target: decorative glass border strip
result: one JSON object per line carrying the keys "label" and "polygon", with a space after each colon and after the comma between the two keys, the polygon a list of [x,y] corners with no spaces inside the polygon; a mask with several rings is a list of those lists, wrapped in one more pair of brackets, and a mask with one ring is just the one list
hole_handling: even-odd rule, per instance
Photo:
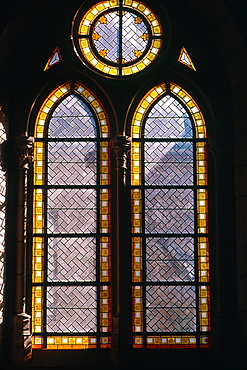
{"label": "decorative glass border strip", "polygon": [[[208,191],[204,188],[197,189],[197,215],[198,249],[198,283],[208,283],[210,280],[209,267],[209,243],[208,239],[205,235],[208,231]],[[166,336],[148,336],[146,343],[143,336],[135,335],[133,345],[134,348],[142,348],[146,346],[149,348],[181,348],[210,347],[210,336],[206,335],[200,337],[200,343],[198,343],[196,335]],[[143,121],[150,107],[155,101],[163,96],[167,91],[166,84],[162,83],[149,91],[140,102],[134,114],[131,127],[131,136],[135,139],[141,138]],[[174,83],[170,83],[170,93],[175,95],[187,108],[191,114],[195,126],[196,138],[201,140],[206,138],[206,128],[204,118],[199,107],[188,93],[183,89]],[[196,141],[196,186],[204,187],[208,185],[207,171],[207,145],[205,141]],[[210,331],[210,293],[209,286],[199,286],[199,325],[201,333]],[[142,190],[134,187],[131,191],[131,230],[133,235],[142,233]],[[142,286],[135,285],[132,289],[132,307],[133,333],[141,333],[143,329]],[[137,235],[132,237],[132,282],[135,284],[142,283],[142,237]],[[133,187],[142,185],[141,143],[133,140],[131,147],[131,184]]]}
{"label": "decorative glass border strip", "polygon": [[[111,0],[107,1],[103,1],[90,8],[81,19],[78,30],[78,42],[81,53],[87,62],[99,71],[117,78],[120,74],[120,66],[112,66],[98,59],[91,48],[89,37],[91,26],[95,19],[102,13],[113,8],[115,9],[120,6],[119,0]],[[139,11],[144,16],[151,28],[152,40],[149,49],[144,58],[131,65],[125,66],[121,66],[121,70],[122,76],[126,76],[134,74],[146,68],[157,57],[162,45],[162,41],[160,38],[162,35],[162,29],[157,17],[147,6],[139,2],[131,0],[123,0],[122,6]]]}
{"label": "decorative glass border strip", "polygon": [[206,127],[203,115],[199,107],[189,93],[176,84],[174,83],[170,83],[170,90],[175,96],[183,102],[190,112],[194,122],[195,126],[196,134],[196,138],[202,139],[207,137],[206,132]]}
{"label": "decorative glass border strip", "polygon": [[[34,284],[39,284],[44,282],[44,238],[42,235],[44,232],[44,189],[39,187],[45,185],[45,144],[37,140],[34,144],[34,178],[33,183],[37,188],[33,188],[33,233],[37,235],[33,237],[32,280]],[[51,92],[45,100],[40,109],[36,120],[35,129],[35,139],[42,139],[46,136],[45,127],[50,111],[61,99],[71,92],[76,92],[85,99],[94,111],[99,123],[100,138],[109,138],[109,125],[107,115],[100,101],[93,93],[78,82],[73,83],[67,82]],[[100,343],[97,343],[97,337],[91,336],[64,336],[48,336],[47,341],[46,348],[61,349],[77,349],[96,348],[98,344],[102,348],[110,348],[111,344],[111,338],[104,336],[100,338]],[[44,288],[40,285],[33,286],[32,297],[32,329],[34,333],[33,340],[33,348],[44,348],[44,337],[36,334],[44,332],[43,315],[44,317]],[[100,286],[100,332],[111,332],[111,285]],[[103,235],[100,239],[100,281],[108,283],[111,281],[111,238]],[[107,187],[100,190],[100,232],[103,234],[110,233],[111,228],[110,209],[110,191]],[[100,184],[104,186],[110,185],[109,163],[110,147],[109,141],[100,141]]]}

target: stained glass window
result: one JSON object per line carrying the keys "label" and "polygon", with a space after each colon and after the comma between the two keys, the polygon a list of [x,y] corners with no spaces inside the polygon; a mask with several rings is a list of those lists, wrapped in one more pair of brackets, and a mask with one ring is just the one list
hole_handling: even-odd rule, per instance
{"label": "stained glass window", "polygon": [[117,77],[132,75],[146,68],[157,56],[162,44],[162,29],[157,17],[152,10],[145,5],[137,1],[127,0],[120,1],[116,0],[102,1],[89,9],[82,17],[78,26],[74,28],[73,40],[76,51],[82,60],[88,65],[105,74]]}
{"label": "stained glass window", "polygon": [[60,49],[57,47],[56,47],[52,54],[48,60],[48,61],[44,69],[44,71],[45,71],[53,66],[58,63],[62,61],[61,52],[60,54]]}
{"label": "stained glass window", "polygon": [[208,215],[207,160],[206,126],[200,108],[187,92],[174,83],[163,83],[150,90],[141,101],[133,117],[131,133],[133,140],[131,152],[132,245],[133,321],[133,344],[135,348],[185,348],[206,347],[210,345],[210,297]]}
{"label": "stained glass window", "polygon": [[109,131],[107,115],[101,103],[90,90],[77,82],[69,83],[57,87],[46,99],[41,107],[36,120],[35,132],[33,200],[34,205],[33,226],[33,293],[32,308],[33,330],[33,348],[73,349],[94,348],[106,348],[110,347],[111,315],[111,290],[110,257],[111,253],[110,234],[111,222],[110,218]]}
{"label": "stained glass window", "polygon": [[190,57],[187,51],[184,47],[182,47],[179,55],[178,61],[183,64],[194,70],[196,70],[191,58]]}

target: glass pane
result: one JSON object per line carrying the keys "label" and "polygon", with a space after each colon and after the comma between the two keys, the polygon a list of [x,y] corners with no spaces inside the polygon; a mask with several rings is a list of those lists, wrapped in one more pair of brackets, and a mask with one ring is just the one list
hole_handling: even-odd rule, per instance
{"label": "glass pane", "polygon": [[74,95],[69,95],[60,103],[54,111],[50,120],[48,133],[48,137],[55,138],[92,138],[96,137],[96,127],[95,120],[93,116],[92,112],[88,107],[81,99]]}
{"label": "glass pane", "polygon": [[134,14],[130,12],[123,12],[123,18],[122,23],[123,21],[122,34],[122,48],[123,62],[126,63],[130,62],[141,56],[145,50],[148,43],[149,35],[146,25],[141,17]]}
{"label": "glass pane", "polygon": [[50,142],[48,145],[48,185],[95,185],[96,183],[96,144],[92,142]]}
{"label": "glass pane", "polygon": [[145,126],[144,136],[148,138],[184,138],[182,137],[191,138],[192,136],[192,127],[190,119],[187,112],[181,104],[175,99],[171,96],[167,95],[157,102],[150,112],[147,119]]}
{"label": "glass pane", "polygon": [[146,241],[146,265],[147,281],[151,281],[155,282],[160,281],[193,281],[195,276],[194,269],[194,238],[163,238],[153,237],[155,238],[148,237]]}
{"label": "glass pane", "polygon": [[98,21],[96,22],[92,37],[94,41],[94,44],[97,51],[102,57],[112,62],[117,62],[119,57],[119,13],[115,11],[107,13],[100,17]]}
{"label": "glass pane", "polygon": [[147,189],[145,193],[145,229],[146,233],[192,233],[194,230],[194,195],[193,190],[189,189]]}
{"label": "glass pane", "polygon": [[146,314],[146,323],[147,331],[154,332],[191,332],[196,330],[196,300],[195,287],[187,286],[147,286],[146,295],[146,303],[147,307]]}
{"label": "glass pane", "polygon": [[97,304],[96,300],[97,296],[96,291],[96,287],[90,286],[57,286],[53,287],[47,287],[47,332],[70,332],[74,333],[79,332],[85,332],[96,331],[96,310]]}
{"label": "glass pane", "polygon": [[48,208],[47,213],[48,233],[91,233],[96,232],[96,191],[93,189],[52,189],[48,191]]}
{"label": "glass pane", "polygon": [[193,147],[192,143],[186,142],[146,142],[144,147],[145,163],[145,185],[193,185]]}
{"label": "glass pane", "polygon": [[63,282],[68,281],[95,281],[96,277],[96,242],[95,238],[48,238],[48,271],[47,273],[48,281],[59,281]]}

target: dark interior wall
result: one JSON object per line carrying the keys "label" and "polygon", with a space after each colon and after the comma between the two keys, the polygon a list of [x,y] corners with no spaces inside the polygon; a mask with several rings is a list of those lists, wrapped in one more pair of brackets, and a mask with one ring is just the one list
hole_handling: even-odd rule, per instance
{"label": "dark interior wall", "polygon": [[[70,37],[72,21],[77,10],[82,4],[81,0],[62,2],[58,0],[3,0],[0,4],[0,104],[5,112],[8,132],[10,140],[28,130],[32,135],[32,125],[39,105],[51,90],[72,77],[81,81],[99,95],[104,91],[106,96],[103,102],[110,112],[111,121],[114,122],[112,134],[121,133],[124,129],[125,116],[131,104],[132,99],[136,97],[133,104],[154,84],[170,78],[188,90],[201,103],[207,119],[209,131],[210,156],[215,166],[211,176],[216,210],[211,220],[214,231],[213,237],[214,245],[212,266],[214,282],[213,295],[218,297],[218,304],[214,306],[215,322],[215,340],[229,359],[234,356],[235,344],[241,347],[241,361],[240,368],[244,369],[247,364],[247,240],[246,230],[247,208],[247,130],[246,126],[247,104],[247,34],[246,29],[247,3],[242,0],[229,1],[215,0],[202,1],[198,0],[146,2],[149,6],[157,9],[157,13],[163,9],[168,21],[166,44],[157,69],[153,68],[137,77],[134,85],[130,80],[122,81],[121,90],[117,81],[96,75],[80,62],[74,52]],[[10,170],[9,176],[7,246],[7,290],[8,299],[7,308],[10,313],[14,300],[13,260],[14,246],[14,238],[12,226],[15,221],[15,195],[16,191],[15,176]],[[196,73],[177,62],[180,46],[185,46],[189,51],[197,69]],[[45,72],[43,70],[48,59],[56,46],[60,47],[63,61]],[[118,107],[120,113],[116,119],[114,106]],[[222,334],[217,337],[218,325]],[[87,7],[95,2],[86,1]],[[7,315],[6,325],[11,325]],[[129,121],[125,123],[127,130]]]}

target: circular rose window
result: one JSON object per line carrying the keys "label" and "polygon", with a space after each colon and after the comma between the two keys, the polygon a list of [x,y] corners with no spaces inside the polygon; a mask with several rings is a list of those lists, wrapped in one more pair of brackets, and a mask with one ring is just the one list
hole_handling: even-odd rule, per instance
{"label": "circular rose window", "polygon": [[74,30],[73,40],[78,56],[90,67],[92,67],[104,74],[119,77],[131,75],[140,71],[147,67],[157,56],[161,47],[162,41],[162,33],[161,26],[156,16],[148,7],[141,3],[130,0],[123,0],[121,6],[117,0],[100,2],[88,10],[80,20]]}

